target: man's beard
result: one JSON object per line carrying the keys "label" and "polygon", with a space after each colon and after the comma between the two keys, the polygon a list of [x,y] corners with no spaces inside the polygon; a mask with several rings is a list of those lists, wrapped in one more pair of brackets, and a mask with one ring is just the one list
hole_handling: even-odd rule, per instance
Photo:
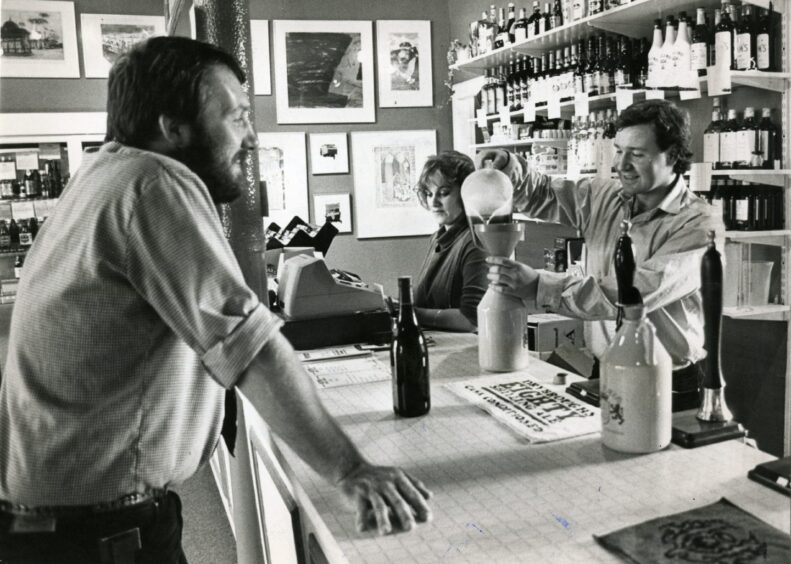
{"label": "man's beard", "polygon": [[[237,199],[245,191],[247,184],[243,173],[235,174],[231,168],[231,164],[222,162],[212,144],[210,136],[204,131],[196,131],[195,141],[189,146],[179,150],[175,156],[177,160],[181,161],[197,174],[206,185],[215,204],[228,203]],[[237,157],[241,161],[245,154],[241,150]]]}

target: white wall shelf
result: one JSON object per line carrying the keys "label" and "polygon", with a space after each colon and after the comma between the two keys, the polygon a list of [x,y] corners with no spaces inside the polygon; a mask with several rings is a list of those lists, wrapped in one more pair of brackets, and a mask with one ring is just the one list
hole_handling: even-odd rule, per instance
{"label": "white wall shelf", "polygon": [[[451,69],[479,75],[485,69],[507,64],[511,54],[539,55],[549,49],[555,49],[586,38],[603,30],[634,37],[650,37],[654,19],[685,11],[694,15],[696,7],[710,10],[721,7],[721,0],[636,0],[630,3],[575,21],[566,23],[541,35],[452,65]],[[778,0],[774,2],[774,10],[782,13],[785,2]],[[768,8],[768,0],[751,0],[749,3]]]}
{"label": "white wall shelf", "polygon": [[535,138],[528,138],[530,139],[509,140],[505,140],[498,142],[475,144],[471,146],[477,149],[485,148],[508,147],[526,146],[536,144],[540,144],[553,146],[564,147],[568,144],[569,139]]}
{"label": "white wall shelf", "polygon": [[789,311],[791,311],[791,307],[787,305],[777,304],[767,304],[769,305],[730,307],[723,308],[723,315],[735,319],[744,319],[748,318],[755,319],[778,320],[787,320]]}

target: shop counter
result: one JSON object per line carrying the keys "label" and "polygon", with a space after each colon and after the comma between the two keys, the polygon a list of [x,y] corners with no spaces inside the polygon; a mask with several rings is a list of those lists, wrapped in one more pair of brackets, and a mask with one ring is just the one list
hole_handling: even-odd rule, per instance
{"label": "shop counter", "polygon": [[[477,361],[477,337],[471,334],[431,333],[437,345],[429,349],[432,403],[430,414],[409,420],[394,417],[390,381],[324,389],[319,392],[325,404],[366,456],[375,463],[400,466],[423,481],[432,492],[433,522],[419,525],[411,532],[380,537],[355,531],[355,511],[332,484],[326,483],[281,442],[268,434],[265,425],[246,398],[242,397],[259,510],[258,522],[235,526],[237,534],[256,534],[270,561],[319,562],[379,563],[478,562],[616,563],[623,561],[597,544],[593,537],[650,519],[711,504],[723,497],[786,533],[791,526],[789,498],[748,479],[747,472],[757,464],[775,458],[736,440],[688,450],[674,445],[649,455],[624,455],[603,447],[598,433],[542,444],[531,444],[485,412],[463,400],[443,386],[448,383],[482,375]],[[534,358],[524,373],[549,385],[559,368]],[[382,361],[389,364],[388,352],[379,352]]]}

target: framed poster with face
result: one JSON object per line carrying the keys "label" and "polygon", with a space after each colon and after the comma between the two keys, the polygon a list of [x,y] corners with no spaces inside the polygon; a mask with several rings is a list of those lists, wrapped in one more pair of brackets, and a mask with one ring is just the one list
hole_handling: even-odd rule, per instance
{"label": "framed poster with face", "polygon": [[91,78],[106,78],[113,63],[122,54],[129,50],[133,45],[150,37],[161,35],[165,35],[165,18],[161,16],[148,16],[105,14],[81,14],[81,30],[85,76]]}
{"label": "framed poster with face", "polygon": [[310,134],[310,149],[311,171],[313,175],[336,174],[344,174],[349,172],[347,138],[345,131],[340,133],[322,133]]}
{"label": "framed poster with face", "polygon": [[340,194],[316,194],[313,196],[314,210],[314,216],[313,223],[317,225],[322,225],[327,222],[331,223],[337,228],[339,233],[352,233],[352,222],[350,204],[350,194],[346,193]]}
{"label": "framed poster with face", "polygon": [[273,25],[273,42],[277,123],[324,123],[375,122],[373,62],[372,21],[338,21],[274,20]]}
{"label": "framed poster with face", "polygon": [[406,107],[433,106],[432,74],[431,21],[393,20],[376,21],[377,33],[378,93],[380,107]]}
{"label": "framed poster with face", "polygon": [[33,0],[4,0],[0,5],[0,14],[2,29],[2,49],[0,53],[0,77],[47,77],[80,78],[77,46],[74,2]]}
{"label": "framed poster with face", "polygon": [[275,133],[259,133],[259,164],[260,180],[265,182],[269,215],[265,219],[265,227],[275,221],[282,229],[296,215],[305,220],[309,217],[305,133],[301,132],[277,132]]}
{"label": "framed poster with face", "polygon": [[385,131],[355,132],[351,133],[355,196],[356,218],[358,238],[389,237],[431,234],[438,226],[431,214],[419,204],[415,189],[421,170],[428,157],[436,153],[436,130],[413,130],[409,131]]}
{"label": "framed poster with face", "polygon": [[252,69],[255,95],[271,95],[271,78],[269,42],[269,20],[251,20],[250,25],[252,60]]}

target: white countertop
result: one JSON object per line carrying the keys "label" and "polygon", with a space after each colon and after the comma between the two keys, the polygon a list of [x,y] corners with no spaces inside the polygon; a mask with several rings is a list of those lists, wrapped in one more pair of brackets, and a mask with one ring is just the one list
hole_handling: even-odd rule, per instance
{"label": "white countertop", "polygon": [[[432,409],[426,417],[400,420],[393,415],[390,381],[320,390],[321,398],[365,454],[376,463],[401,466],[419,478],[433,491],[433,521],[405,534],[380,537],[355,532],[354,508],[347,506],[337,489],[320,478],[286,447],[281,447],[286,472],[295,484],[304,511],[324,522],[318,536],[332,562],[341,554],[350,562],[513,562],[560,563],[623,562],[597,544],[592,537],[653,518],[706,505],[724,497],[786,533],[791,529],[791,504],[788,498],[748,479],[747,472],[757,464],[774,458],[735,440],[689,450],[674,446],[650,455],[621,455],[602,446],[598,433],[546,444],[532,445],[482,411],[460,399],[442,384],[479,375],[476,335],[431,332],[438,344],[430,350]],[[525,373],[548,384],[559,369],[534,358]],[[388,363],[388,353],[377,353]]]}

